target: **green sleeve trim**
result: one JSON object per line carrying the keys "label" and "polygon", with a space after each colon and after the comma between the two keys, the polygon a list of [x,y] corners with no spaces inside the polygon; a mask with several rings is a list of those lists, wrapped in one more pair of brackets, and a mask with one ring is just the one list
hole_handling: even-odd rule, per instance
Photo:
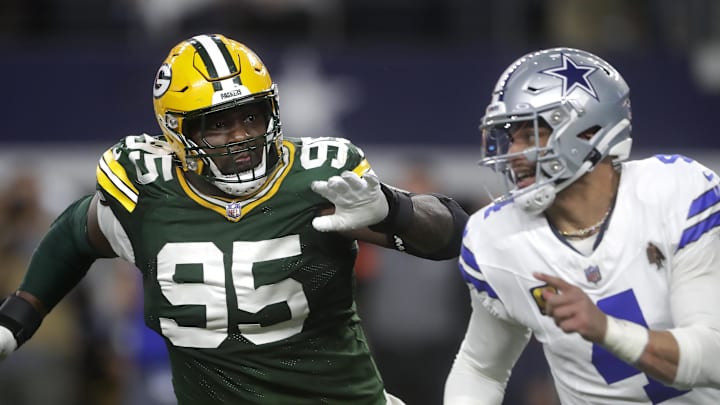
{"label": "green sleeve trim", "polygon": [[19,289],[31,293],[43,303],[48,311],[52,308],[80,282],[92,264],[99,256],[89,242],[87,235],[87,215],[92,195],[88,195],[78,200],[68,207],[53,223],[33,254],[25,277]]}

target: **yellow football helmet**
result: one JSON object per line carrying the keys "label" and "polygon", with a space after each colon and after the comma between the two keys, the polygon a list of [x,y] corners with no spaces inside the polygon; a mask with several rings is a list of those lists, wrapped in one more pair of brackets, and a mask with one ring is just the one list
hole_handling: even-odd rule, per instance
{"label": "yellow football helmet", "polygon": [[[180,43],[173,48],[159,69],[155,79],[153,92],[155,115],[162,131],[185,171],[192,171],[202,176],[222,191],[230,195],[245,196],[253,193],[262,187],[282,159],[282,135],[279,114],[277,86],[273,82],[266,67],[257,55],[245,45],[217,34],[195,36]],[[206,142],[197,143],[191,139],[187,130],[190,122],[203,122],[208,114],[240,107],[252,103],[260,103],[264,109],[268,125],[264,134],[245,141],[212,146]],[[260,161],[251,169],[232,173],[222,172],[213,161],[213,157],[233,155],[255,149],[262,145],[264,152]]]}

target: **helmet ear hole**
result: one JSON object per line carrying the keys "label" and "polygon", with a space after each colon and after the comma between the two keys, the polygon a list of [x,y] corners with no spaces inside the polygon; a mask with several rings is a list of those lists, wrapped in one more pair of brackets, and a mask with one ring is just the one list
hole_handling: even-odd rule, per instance
{"label": "helmet ear hole", "polygon": [[581,139],[588,140],[592,139],[593,137],[601,128],[598,124],[580,132],[577,136],[577,137]]}

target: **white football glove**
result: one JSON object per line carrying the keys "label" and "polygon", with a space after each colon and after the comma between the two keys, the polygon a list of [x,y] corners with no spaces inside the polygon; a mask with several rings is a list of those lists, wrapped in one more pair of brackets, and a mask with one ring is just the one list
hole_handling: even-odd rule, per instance
{"label": "white football glove", "polygon": [[315,229],[322,232],[337,231],[343,231],[361,228],[376,224],[382,221],[387,217],[389,210],[387,199],[381,189],[379,179],[372,173],[366,173],[362,178],[352,171],[345,171],[339,176],[332,176],[326,181],[314,181],[311,185],[312,190],[325,198],[335,205],[335,210],[334,214],[314,218],[312,224]]}
{"label": "white football glove", "polygon": [[4,326],[0,326],[0,361],[15,351],[17,347],[17,342],[12,332]]}

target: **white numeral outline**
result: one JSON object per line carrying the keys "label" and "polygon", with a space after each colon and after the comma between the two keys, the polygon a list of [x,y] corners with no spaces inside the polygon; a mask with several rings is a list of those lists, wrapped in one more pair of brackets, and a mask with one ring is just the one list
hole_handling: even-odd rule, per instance
{"label": "white numeral outline", "polygon": [[[157,277],[163,295],[172,306],[189,305],[199,305],[205,307],[206,323],[205,327],[179,325],[173,318],[159,317],[162,334],[176,346],[200,348],[216,348],[228,337],[229,313],[227,306],[227,290],[223,253],[213,242],[190,242],[186,243],[167,243],[158,254]],[[277,283],[255,287],[253,269],[255,263],[297,256],[302,253],[299,235],[290,235],[285,237],[261,241],[234,242],[231,268],[233,288],[240,310],[255,314],[271,304],[285,303],[291,314],[290,319],[263,326],[256,324],[238,324],[238,328],[245,338],[256,344],[262,344],[279,341],[300,333],[309,312],[309,306],[301,283],[289,277]],[[183,264],[202,265],[202,283],[180,283],[175,280],[177,266]]]}
{"label": "white numeral outline", "polygon": [[[329,147],[333,147],[337,148],[337,156],[331,160],[330,165],[334,168],[338,169],[343,167],[347,161],[348,155],[348,141],[342,138],[334,139],[323,137],[317,138],[301,137],[302,145],[300,159],[302,167],[306,169],[310,169],[320,167],[328,158]],[[313,158],[310,153],[313,149],[317,151],[317,155]]]}

